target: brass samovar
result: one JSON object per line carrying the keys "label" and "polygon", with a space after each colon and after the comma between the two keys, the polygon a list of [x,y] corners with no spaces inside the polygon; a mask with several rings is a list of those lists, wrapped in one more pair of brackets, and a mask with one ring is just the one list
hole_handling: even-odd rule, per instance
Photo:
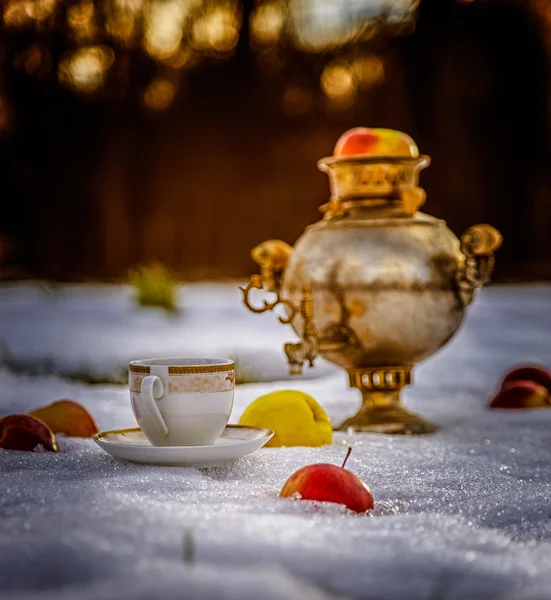
{"label": "brass samovar", "polygon": [[[331,194],[329,202],[321,207],[324,218],[306,228],[293,247],[279,240],[270,240],[254,248],[251,255],[261,269],[242,290],[246,306],[257,314],[282,306],[281,322],[290,324],[301,340],[284,346],[292,374],[301,374],[304,363],[312,366],[315,358],[320,355],[347,370],[351,384],[362,392],[363,403],[360,411],[337,428],[343,430],[352,427],[357,431],[411,434],[433,432],[437,427],[408,411],[400,404],[400,390],[411,382],[412,367],[432,354],[448,341],[457,329],[476,289],[489,281],[494,265],[493,252],[501,245],[501,234],[490,225],[474,225],[458,239],[442,220],[417,211],[425,202],[425,191],[418,186],[420,171],[430,164],[430,157],[422,156],[360,154],[321,158],[317,167],[329,175]],[[256,289],[274,293],[257,308],[251,301],[251,291]]]}

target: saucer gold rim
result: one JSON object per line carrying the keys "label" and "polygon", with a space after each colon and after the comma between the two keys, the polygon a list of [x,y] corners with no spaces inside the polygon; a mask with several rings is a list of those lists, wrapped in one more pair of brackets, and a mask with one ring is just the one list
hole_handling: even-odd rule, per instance
{"label": "saucer gold rim", "polygon": [[275,433],[270,429],[237,425],[231,425],[226,427],[221,437],[214,444],[198,446],[154,446],[147,439],[140,428],[128,428],[101,432],[92,437],[94,442],[104,451],[116,459],[128,462],[151,466],[193,467],[198,468],[216,466],[242,458],[259,450],[267,444]]}

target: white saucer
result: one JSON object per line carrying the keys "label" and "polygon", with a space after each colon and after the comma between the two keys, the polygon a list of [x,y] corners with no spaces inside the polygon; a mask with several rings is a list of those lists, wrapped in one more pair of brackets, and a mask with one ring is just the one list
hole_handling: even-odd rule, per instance
{"label": "white saucer", "polygon": [[273,437],[274,432],[268,429],[235,425],[228,425],[219,440],[210,445],[196,446],[153,446],[139,428],[135,428],[102,432],[93,436],[94,441],[103,449],[114,457],[133,462],[154,465],[163,465],[205,467],[212,466],[240,458],[257,450],[266,444]]}

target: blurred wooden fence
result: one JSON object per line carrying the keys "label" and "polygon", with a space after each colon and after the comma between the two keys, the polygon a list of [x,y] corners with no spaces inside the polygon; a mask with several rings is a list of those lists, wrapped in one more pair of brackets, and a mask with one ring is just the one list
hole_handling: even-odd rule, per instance
{"label": "blurred wooden fence", "polygon": [[490,222],[502,231],[506,240],[498,258],[498,278],[551,278],[551,189],[548,67],[541,32],[532,15],[519,4],[425,2],[416,32],[396,42],[386,54],[386,81],[350,113],[328,117],[321,109],[296,119],[282,112],[278,86],[258,81],[250,55],[242,51],[228,66],[207,68],[192,77],[183,100],[166,114],[147,117],[137,109],[84,104],[68,94],[13,77],[6,80],[15,110],[15,133],[0,145],[0,174],[5,188],[0,229],[14,241],[11,260],[32,275],[62,279],[121,277],[132,266],[155,258],[171,266],[183,277],[242,277],[252,270],[249,249],[264,239],[276,237],[292,243],[319,214],[317,207],[328,199],[327,178],[316,170],[316,160],[330,152],[341,131],[358,124],[403,129],[415,138],[422,152],[432,156],[433,164],[421,177],[428,194],[427,212],[445,218],[457,234],[475,222]]}

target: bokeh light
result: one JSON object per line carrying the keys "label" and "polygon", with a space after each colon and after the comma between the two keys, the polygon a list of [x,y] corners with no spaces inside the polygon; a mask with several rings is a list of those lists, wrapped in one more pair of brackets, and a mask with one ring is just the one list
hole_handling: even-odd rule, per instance
{"label": "bokeh light", "polygon": [[384,80],[385,72],[384,65],[381,59],[373,55],[368,55],[356,58],[351,63],[351,68],[358,83],[362,88],[367,89],[372,87],[380,83]]}
{"label": "bokeh light", "polygon": [[234,49],[237,44],[241,22],[241,15],[236,3],[224,3],[223,5],[210,8],[194,22],[192,30],[192,37],[193,45],[197,48],[204,51],[218,53],[227,53]]}
{"label": "bokeh light", "polygon": [[23,0],[13,1],[13,0],[5,5],[3,13],[3,18],[5,26],[8,28],[24,27],[27,23],[31,21],[31,17],[28,13],[27,7],[30,3]]}
{"label": "bokeh light", "polygon": [[326,98],[326,106],[331,111],[343,111],[351,107],[355,103],[357,88],[357,82],[354,74],[348,64],[341,62],[333,62],[326,66],[321,76],[320,84]]}
{"label": "bokeh light", "polygon": [[105,27],[108,34],[114,39],[120,42],[127,47],[131,47],[135,41],[138,22],[142,20],[142,15],[145,0],[114,0],[108,5],[107,16]]}
{"label": "bokeh light", "polygon": [[161,60],[169,58],[178,52],[182,40],[184,23],[192,7],[191,3],[184,0],[159,0],[152,3],[149,7],[146,16],[146,26],[144,44],[146,49],[151,56],[157,59]]}
{"label": "bokeh light", "polygon": [[372,3],[368,1],[360,2],[352,0],[342,0],[338,2],[331,0],[290,0],[290,16],[292,21],[296,46],[306,51],[316,52],[337,47],[349,42],[358,34],[359,29],[370,15],[366,8]]}
{"label": "bokeh light", "polygon": [[172,103],[174,99],[176,91],[174,83],[166,78],[157,78],[151,82],[144,95],[144,103],[146,107],[153,110],[160,111],[167,109]]}
{"label": "bokeh light", "polygon": [[355,94],[357,87],[356,79],[352,71],[346,63],[334,62],[325,67],[320,80],[322,91],[329,97],[336,100],[343,99]]}
{"label": "bokeh light", "polygon": [[91,46],[81,48],[63,57],[59,64],[58,73],[60,82],[80,93],[87,94],[93,93],[99,90],[102,86],[108,71],[111,66],[114,59],[114,55],[113,50],[105,46]]}
{"label": "bokeh light", "polygon": [[71,6],[67,11],[67,21],[70,28],[72,29],[74,37],[79,41],[87,41],[92,39],[96,30],[95,21],[95,10],[94,3],[90,0],[85,0],[85,1]]}
{"label": "bokeh light", "polygon": [[27,1],[25,4],[25,9],[29,17],[36,22],[42,22],[50,17],[56,8],[56,0],[37,0],[33,1]]}
{"label": "bokeh light", "polygon": [[271,46],[277,43],[283,30],[285,23],[285,18],[284,9],[281,4],[273,2],[259,5],[251,14],[249,23],[251,39],[257,44],[264,47]]}

